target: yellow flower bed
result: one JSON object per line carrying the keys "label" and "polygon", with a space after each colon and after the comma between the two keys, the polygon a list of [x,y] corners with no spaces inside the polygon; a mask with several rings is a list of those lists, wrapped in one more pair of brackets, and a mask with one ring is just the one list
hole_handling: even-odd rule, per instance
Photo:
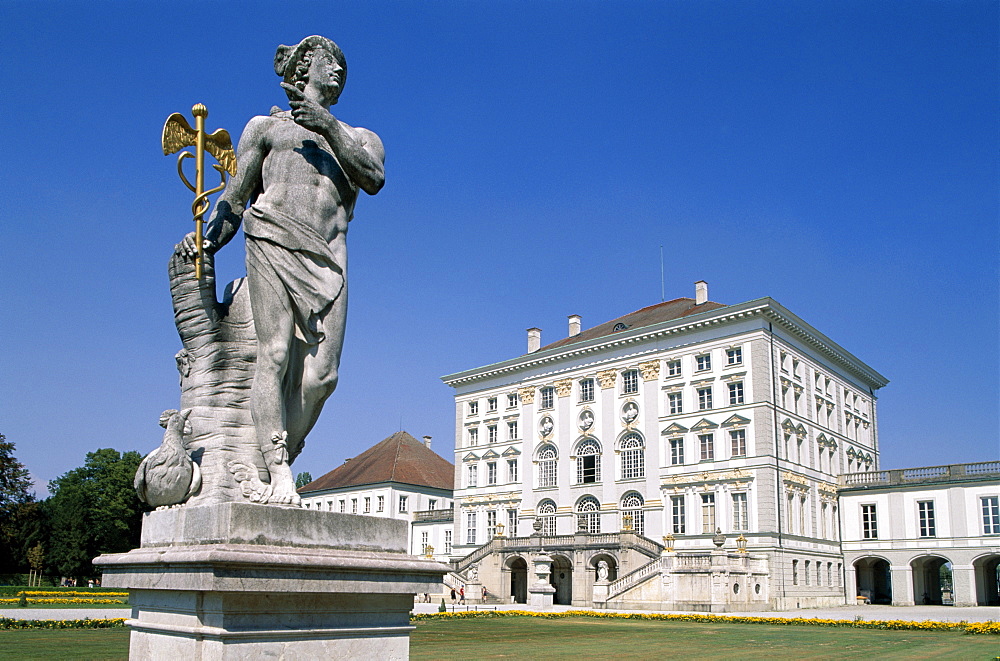
{"label": "yellow flower bed", "polygon": [[551,619],[563,617],[591,617],[595,618],[716,623],[819,626],[893,630],[929,630],[940,631],[955,630],[970,634],[985,634],[1000,635],[1000,623],[990,622],[981,623],[891,620],[845,620],[795,617],[791,618],[719,615],[696,613],[674,614],[573,610],[561,612],[541,612],[514,610],[500,611],[476,611],[417,614],[411,616],[411,620],[462,618],[481,618],[519,616]]}
{"label": "yellow flower bed", "polygon": [[110,628],[125,627],[125,618],[69,620],[23,620],[11,618],[0,618],[0,630],[11,629],[77,629]]}
{"label": "yellow flower bed", "polygon": [[[29,597],[25,600],[29,604],[117,604],[125,605],[128,600],[111,598],[48,598]],[[16,604],[20,602],[20,598],[0,598],[0,604]]]}
{"label": "yellow flower bed", "polygon": [[99,595],[103,597],[127,597],[129,592],[113,592],[109,591],[103,592],[95,592],[91,590],[84,591],[66,590],[61,590],[57,591],[21,591],[17,593],[18,596],[23,595],[30,597],[75,597]]}

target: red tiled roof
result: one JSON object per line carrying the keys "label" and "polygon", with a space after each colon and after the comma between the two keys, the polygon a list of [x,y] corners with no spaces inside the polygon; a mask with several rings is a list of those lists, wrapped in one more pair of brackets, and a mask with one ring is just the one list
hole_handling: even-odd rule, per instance
{"label": "red tiled roof", "polygon": [[399,431],[328,473],[298,489],[300,493],[386,482],[392,482],[450,490],[454,489],[454,465],[438,455],[405,431]]}
{"label": "red tiled roof", "polygon": [[[695,299],[689,298],[678,298],[673,300],[650,306],[598,325],[583,331],[578,335],[567,337],[544,346],[540,350],[555,348],[604,336],[630,329],[644,327],[724,307],[725,305],[709,301],[699,305],[695,305]],[[625,328],[619,327],[620,323]]]}

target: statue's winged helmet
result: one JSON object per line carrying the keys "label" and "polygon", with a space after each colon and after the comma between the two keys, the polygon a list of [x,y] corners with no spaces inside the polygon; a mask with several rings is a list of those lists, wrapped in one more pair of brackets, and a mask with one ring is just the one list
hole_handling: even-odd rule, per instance
{"label": "statue's winged helmet", "polygon": [[343,80],[346,81],[347,71],[346,59],[340,47],[330,39],[318,35],[314,35],[305,38],[296,45],[292,46],[286,45],[278,45],[274,61],[274,68],[277,75],[282,76],[284,82],[293,84],[298,65],[306,54],[318,48],[324,49],[334,57],[343,69]]}

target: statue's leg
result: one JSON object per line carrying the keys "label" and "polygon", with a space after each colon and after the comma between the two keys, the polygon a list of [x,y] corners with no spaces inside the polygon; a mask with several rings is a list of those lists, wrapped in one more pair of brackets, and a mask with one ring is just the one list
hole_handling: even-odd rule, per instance
{"label": "statue's leg", "polygon": [[289,464],[286,444],[287,425],[282,384],[287,370],[291,347],[294,340],[294,320],[288,295],[281,286],[251,278],[249,290],[257,339],[257,359],[250,401],[257,439],[270,474],[272,490],[267,502],[298,504],[300,499],[295,491],[294,481]]}
{"label": "statue's leg", "polygon": [[289,397],[286,401],[286,417],[289,434],[289,448],[294,450],[294,455],[300,450],[306,436],[315,424],[326,400],[336,388],[339,376],[339,364],[341,357],[345,328],[347,308],[347,290],[345,286],[340,295],[333,303],[320,320],[324,331],[324,338],[313,350],[305,354],[302,370],[302,386],[298,392],[289,393]]}

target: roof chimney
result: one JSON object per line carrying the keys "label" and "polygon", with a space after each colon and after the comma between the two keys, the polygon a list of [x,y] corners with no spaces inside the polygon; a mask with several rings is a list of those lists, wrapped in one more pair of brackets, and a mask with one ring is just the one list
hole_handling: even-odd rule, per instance
{"label": "roof chimney", "polygon": [[429,450],[431,447],[431,443],[432,437],[429,435],[424,435],[423,438],[424,444]]}
{"label": "roof chimney", "polygon": [[568,315],[568,332],[569,338],[580,334],[581,330],[581,319],[580,315],[574,315]]}
{"label": "roof chimney", "polygon": [[532,353],[538,351],[541,345],[541,329],[537,328],[527,328],[528,345],[527,352]]}
{"label": "roof chimney", "polygon": [[697,306],[705,303],[708,301],[708,284],[705,280],[700,280],[695,283],[695,294],[696,292],[695,300]]}

